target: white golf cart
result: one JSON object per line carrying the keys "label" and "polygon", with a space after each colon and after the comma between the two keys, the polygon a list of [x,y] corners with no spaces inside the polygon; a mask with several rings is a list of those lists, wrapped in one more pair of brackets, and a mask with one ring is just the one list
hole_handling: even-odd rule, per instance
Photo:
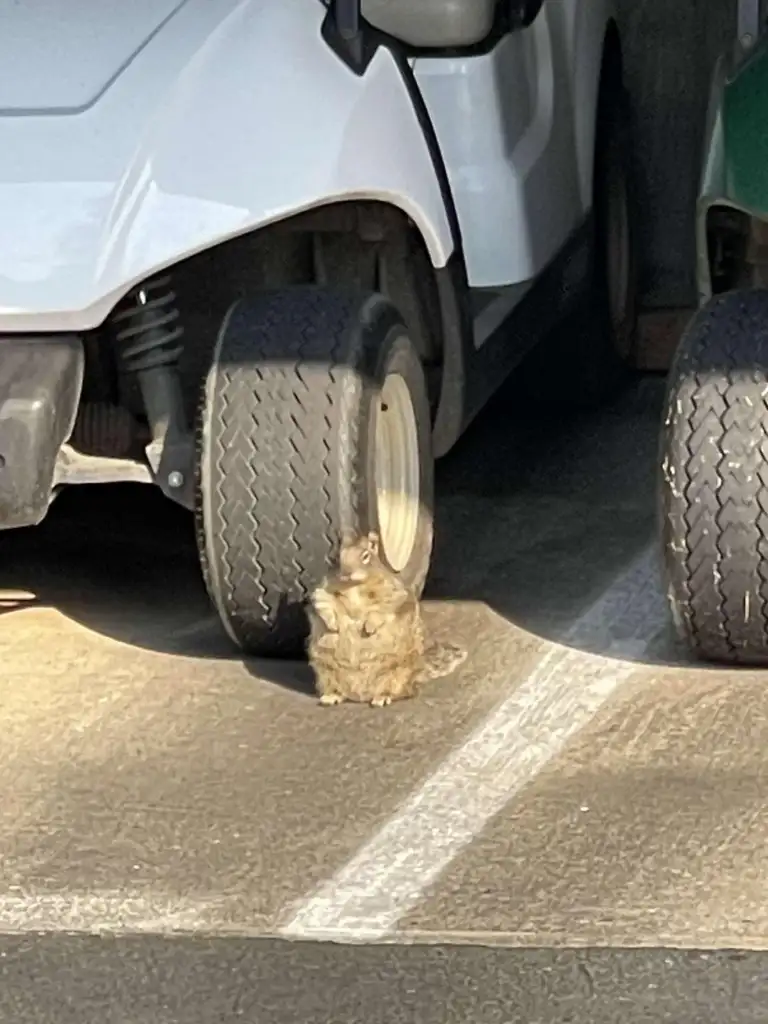
{"label": "white golf cart", "polygon": [[333,559],[343,529],[379,529],[389,564],[420,590],[427,576],[432,545],[433,460],[447,452],[506,375],[545,337],[548,345],[530,357],[544,402],[599,401],[613,391],[633,359],[635,293],[627,140],[628,113],[619,34],[610,0],[131,0],[27,1],[4,10],[0,43],[0,527],[40,523],[60,487],[131,479],[151,483],[195,513],[202,567],[212,602],[234,642],[254,654],[294,656],[305,641],[305,596]]}

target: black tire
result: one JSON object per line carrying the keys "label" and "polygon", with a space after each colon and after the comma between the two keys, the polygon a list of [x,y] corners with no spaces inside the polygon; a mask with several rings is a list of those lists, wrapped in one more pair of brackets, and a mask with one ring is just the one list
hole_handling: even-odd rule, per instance
{"label": "black tire", "polygon": [[[523,391],[528,393],[527,401],[538,407],[550,409],[553,401],[562,409],[584,411],[599,408],[620,393],[629,380],[636,358],[638,303],[638,281],[636,247],[636,212],[631,139],[631,110],[628,93],[624,87],[617,87],[612,76],[606,76],[601,86],[597,117],[593,185],[593,227],[591,281],[586,293],[566,320],[534,349],[523,367]],[[619,261],[611,240],[619,217],[624,217],[625,232]],[[614,286],[621,288],[621,300],[613,304],[610,296]]]}
{"label": "black tire", "polygon": [[218,338],[200,406],[196,516],[199,556],[208,593],[229,635],[247,654],[296,658],[303,653],[307,632],[306,599],[335,561],[342,532],[379,529],[374,472],[374,419],[384,378],[395,371],[405,382],[415,417],[419,461],[420,511],[411,555],[400,576],[420,594],[424,585],[432,552],[434,483],[430,415],[423,369],[399,313],[381,296],[304,287],[264,294],[235,304],[229,312]]}
{"label": "black tire", "polygon": [[670,373],[662,432],[659,486],[661,530],[668,599],[677,631],[696,658],[724,663],[765,664],[768,657],[768,292],[747,290],[727,293],[710,300],[693,318],[681,340]]}

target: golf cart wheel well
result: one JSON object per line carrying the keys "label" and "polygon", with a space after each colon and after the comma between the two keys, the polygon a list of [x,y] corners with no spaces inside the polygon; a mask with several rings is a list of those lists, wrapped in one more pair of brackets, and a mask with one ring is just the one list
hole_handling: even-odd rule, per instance
{"label": "golf cart wheel well", "polygon": [[[380,201],[342,201],[305,211],[204,251],[172,268],[182,319],[200,319],[201,304],[226,308],[235,298],[262,289],[307,284],[357,288],[386,294],[402,314],[430,377],[434,377],[441,364],[440,308],[434,270],[425,244],[417,227],[400,209]],[[185,321],[187,348],[209,350]],[[211,282],[215,282],[216,296],[211,295]]]}
{"label": "golf cart wheel well", "polygon": [[706,257],[711,293],[716,294],[738,288],[749,287],[768,288],[768,222],[760,217],[755,216],[726,204],[716,204],[709,207],[705,219]]}
{"label": "golf cart wheel well", "polygon": [[115,455],[130,447],[136,431],[147,430],[149,416],[139,379],[140,368],[168,365],[177,376],[186,422],[192,422],[220,326],[232,302],[261,290],[313,284],[382,292],[398,307],[424,365],[434,415],[439,404],[443,373],[442,314],[435,270],[419,230],[402,210],[378,201],[344,201],[309,210],[202,251],[137,284],[112,311],[101,327],[84,335],[85,373],[75,445],[88,454]]}

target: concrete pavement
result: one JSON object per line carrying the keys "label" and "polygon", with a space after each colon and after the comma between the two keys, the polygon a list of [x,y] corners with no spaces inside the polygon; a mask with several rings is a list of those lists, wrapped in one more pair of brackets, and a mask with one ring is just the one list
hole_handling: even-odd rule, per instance
{"label": "concrete pavement", "polygon": [[[470,658],[454,679],[432,683],[419,699],[386,709],[317,707],[305,666],[245,663],[231,648],[210,615],[195,563],[191,522],[156,494],[128,489],[64,495],[42,528],[0,537],[0,646],[4,676],[0,694],[0,933],[23,933],[0,949],[0,991],[15,992],[27,972],[71,972],[76,950],[98,949],[71,988],[75,1006],[90,970],[125,971],[125,988],[105,1020],[225,1020],[236,1011],[212,994],[210,1015],[187,1010],[189,993],[177,992],[174,1012],[121,1017],[115,1006],[152,971],[226,971],[229,961],[265,964],[283,1001],[278,961],[321,981],[315,1003],[299,1001],[274,1020],[325,1020],[320,1011],[342,980],[390,970],[401,994],[419,963],[455,982],[461,1007],[491,967],[543,984],[525,1016],[475,1011],[472,1020],[565,1020],[577,1004],[544,998],[548,970],[561,986],[588,984],[578,954],[496,953],[475,946],[765,948],[768,944],[768,795],[768,697],[764,673],[713,671],[687,665],[669,634],[654,561],[654,467],[661,384],[649,377],[620,406],[597,417],[537,424],[512,415],[507,392],[439,468],[438,556],[428,595],[432,628],[470,646]],[[689,986],[705,970],[695,955],[594,953],[620,972],[603,992],[643,988],[659,970]],[[443,952],[340,950],[324,941],[293,947],[283,939],[441,943]],[[759,956],[732,964],[721,957],[710,985],[754,985],[764,962]],[[67,931],[142,934],[94,947]],[[378,1019],[373,981],[362,1018],[341,1007],[333,1020]],[[432,1020],[427,979],[414,1018],[401,1000],[402,1019]],[[190,935],[172,946],[154,936],[174,931]],[[243,945],[238,936],[272,936],[273,943]],[[597,1007],[589,1020],[617,1019]],[[14,1019],[0,994],[0,1019]],[[458,1010],[433,1019],[464,1019]]]}

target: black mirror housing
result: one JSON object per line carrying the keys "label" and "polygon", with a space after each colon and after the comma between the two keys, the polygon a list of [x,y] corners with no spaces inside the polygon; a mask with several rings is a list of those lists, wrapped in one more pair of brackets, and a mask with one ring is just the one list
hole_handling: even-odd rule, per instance
{"label": "black mirror housing", "polygon": [[508,0],[510,24],[513,29],[520,29],[528,27],[537,17],[543,5],[543,0]]}

